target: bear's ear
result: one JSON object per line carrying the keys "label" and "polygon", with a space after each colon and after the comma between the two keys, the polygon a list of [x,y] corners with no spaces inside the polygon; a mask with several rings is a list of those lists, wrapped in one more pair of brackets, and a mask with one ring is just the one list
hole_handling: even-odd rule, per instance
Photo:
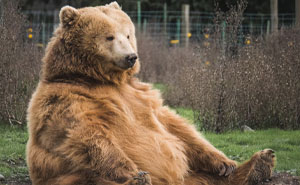
{"label": "bear's ear", "polygon": [[62,22],[63,27],[68,27],[74,25],[77,21],[79,19],[80,15],[78,10],[70,6],[64,6],[61,10],[59,15],[60,19],[61,24]]}
{"label": "bear's ear", "polygon": [[119,10],[121,10],[121,8],[117,2],[115,0],[114,2],[110,2],[112,3],[105,5],[108,7],[113,8]]}

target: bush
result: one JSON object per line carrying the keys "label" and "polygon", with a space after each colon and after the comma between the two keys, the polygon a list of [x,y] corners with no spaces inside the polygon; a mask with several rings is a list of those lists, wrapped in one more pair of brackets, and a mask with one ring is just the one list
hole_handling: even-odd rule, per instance
{"label": "bush", "polygon": [[[143,41],[144,37],[139,38],[140,56],[142,63],[143,79],[152,82],[162,82],[168,85],[168,90],[164,97],[169,105],[190,107],[194,109],[194,122],[203,130],[207,130],[219,133],[228,130],[240,128],[243,124],[258,129],[274,127],[285,129],[300,129],[300,123],[300,50],[300,30],[296,28],[286,28],[264,38],[251,36],[247,36],[251,41],[251,45],[246,45],[241,42],[242,34],[238,31],[242,20],[242,13],[246,6],[245,1],[240,1],[237,6],[232,6],[227,13],[217,12],[214,26],[208,31],[210,35],[209,41],[196,43],[188,49],[179,47],[169,48],[150,39]],[[222,37],[223,26],[226,21],[226,38]]]}
{"label": "bush", "polygon": [[[196,111],[197,115],[196,120],[205,130],[212,130],[217,132],[221,132],[230,129],[238,128],[245,124],[255,128],[265,128],[276,127],[284,129],[289,129],[300,128],[299,118],[300,112],[299,107],[300,103],[299,99],[300,87],[300,70],[299,55],[300,47],[298,38],[299,30],[292,29],[290,30],[283,30],[278,34],[271,35],[267,40],[259,39],[250,46],[238,47],[238,54],[235,58],[227,57],[226,61],[220,60],[214,60],[214,63],[209,66],[194,66],[189,69],[191,78],[188,81],[192,82],[185,88],[191,97],[192,106]],[[216,55],[212,51],[209,55]],[[185,84],[180,84],[181,87]]]}
{"label": "bush", "polygon": [[17,1],[2,0],[0,3],[1,10],[0,21],[0,52],[1,63],[0,70],[0,83],[1,87],[0,94],[0,119],[5,122],[9,122],[11,124],[21,124],[25,123],[26,113],[27,106],[33,90],[37,83],[40,64],[41,52],[26,36],[26,30],[29,28],[25,17],[19,12]]}

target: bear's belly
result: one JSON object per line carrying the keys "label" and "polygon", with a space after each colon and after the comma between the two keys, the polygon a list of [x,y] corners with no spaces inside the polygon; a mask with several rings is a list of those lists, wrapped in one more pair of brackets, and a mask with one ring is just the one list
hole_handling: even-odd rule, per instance
{"label": "bear's belly", "polygon": [[175,136],[163,129],[163,130],[158,129],[154,130],[146,126],[140,125],[136,125],[132,132],[125,139],[123,134],[123,140],[118,140],[120,141],[120,145],[129,158],[138,166],[139,170],[141,170],[149,172],[152,179],[153,184],[160,184],[158,185],[167,184],[183,184],[183,180],[188,171],[188,167],[187,160],[182,142]]}

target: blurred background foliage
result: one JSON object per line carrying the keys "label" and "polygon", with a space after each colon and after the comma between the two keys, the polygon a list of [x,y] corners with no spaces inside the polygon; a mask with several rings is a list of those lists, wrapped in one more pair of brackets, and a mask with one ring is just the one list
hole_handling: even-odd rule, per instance
{"label": "blurred background foliage", "polygon": [[[232,4],[236,4],[237,0],[141,0],[142,11],[155,11],[162,10],[165,2],[167,3],[168,9],[172,11],[181,10],[182,4],[189,4],[192,11],[196,11],[213,12],[215,8],[215,2],[219,3],[219,7],[224,11],[227,11]],[[29,10],[51,10],[58,9],[65,5],[69,5],[73,6],[77,8],[87,6],[92,6],[101,5],[112,2],[112,0],[51,0],[23,0],[23,8]],[[252,0],[248,2],[247,10],[246,8],[245,13],[270,13],[270,0]],[[295,13],[295,0],[279,0],[278,3],[279,9],[279,13]],[[122,7],[126,11],[136,11],[136,4],[138,0],[116,0]]]}
{"label": "blurred background foliage", "polygon": [[[295,9],[293,0],[284,2],[279,0],[279,13],[285,10],[284,14],[291,14],[291,21],[287,26],[279,20],[279,27],[271,31],[265,28],[270,28],[270,0],[259,1],[253,0],[248,3],[244,0],[218,1],[220,9],[215,10],[215,1],[202,0],[196,1],[175,1],[141,0],[141,25],[137,24],[137,37],[139,50],[139,56],[142,66],[139,76],[141,80],[152,83],[160,84],[166,104],[175,108],[183,108],[191,112],[193,122],[202,130],[220,133],[241,128],[244,124],[256,129],[276,128],[287,129],[300,129],[300,36],[300,28],[294,25]],[[23,0],[21,5],[9,0],[0,0],[0,9],[0,52],[1,63],[0,70],[0,120],[4,123],[26,125],[26,111],[29,99],[38,81],[41,61],[47,43],[52,36],[53,31],[59,23],[58,14],[60,8],[66,4],[76,7],[103,5],[112,2],[107,0],[77,0],[73,1],[41,0]],[[184,47],[182,34],[186,38],[180,27],[182,20],[181,7],[185,2],[191,6],[190,29],[190,43]],[[121,0],[117,1],[129,15],[136,24],[137,22],[137,1],[131,0]],[[168,9],[168,19],[166,23],[166,33],[164,35],[163,6],[166,1]],[[172,44],[174,36],[178,37],[177,44]],[[206,12],[212,12],[206,16],[202,14]],[[251,18],[259,17],[258,22]]]}

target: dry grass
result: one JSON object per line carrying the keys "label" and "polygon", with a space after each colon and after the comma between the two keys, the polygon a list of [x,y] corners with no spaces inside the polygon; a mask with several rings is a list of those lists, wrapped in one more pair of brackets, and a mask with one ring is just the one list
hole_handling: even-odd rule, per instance
{"label": "dry grass", "polygon": [[[145,81],[167,84],[168,88],[165,94],[166,103],[175,106],[183,106],[194,109],[194,121],[203,130],[219,132],[237,128],[244,124],[256,128],[265,128],[274,127],[286,129],[300,128],[300,54],[300,30],[296,28],[283,29],[276,33],[264,38],[259,38],[252,36],[248,36],[253,42],[249,45],[244,45],[241,41],[242,36],[239,30],[242,19],[242,13],[246,6],[245,1],[241,0],[236,6],[232,6],[228,12],[221,12],[217,10],[214,26],[206,30],[210,37],[195,43],[191,43],[189,48],[167,46],[164,39],[156,40],[146,35],[138,35],[139,54],[141,59],[142,65],[140,76]],[[26,37],[27,22],[25,17],[20,14],[15,1],[1,0],[0,34],[0,56],[1,60],[0,73],[0,118],[5,122],[23,124],[25,120],[28,101],[38,80],[41,54],[43,53],[30,41]],[[227,27],[223,27],[225,21]]]}
{"label": "dry grass", "polygon": [[0,90],[0,119],[1,119],[12,124],[23,124],[25,121],[28,102],[33,90],[37,82],[40,64],[41,52],[27,37],[27,24],[26,19],[23,15],[19,13],[18,5],[16,1],[4,0],[0,1],[1,5],[0,28],[0,57],[1,61],[0,72]]}
{"label": "dry grass", "polygon": [[[238,128],[244,124],[254,128],[266,128],[275,127],[285,129],[300,129],[300,123],[300,40],[300,30],[296,28],[283,29],[265,38],[247,36],[253,41],[249,46],[241,43],[239,28],[242,21],[242,13],[246,5],[244,1],[240,1],[237,6],[232,6],[228,12],[217,12],[214,27],[209,30],[210,38],[204,42],[197,43],[189,48],[169,48],[152,40],[143,37],[139,37],[140,56],[142,63],[143,80],[153,82],[159,82],[169,85],[165,98],[171,106],[182,106],[194,108],[194,120],[202,130],[207,130],[219,133],[224,131]],[[222,29],[227,37],[223,37]],[[223,29],[224,21],[227,26]]]}

